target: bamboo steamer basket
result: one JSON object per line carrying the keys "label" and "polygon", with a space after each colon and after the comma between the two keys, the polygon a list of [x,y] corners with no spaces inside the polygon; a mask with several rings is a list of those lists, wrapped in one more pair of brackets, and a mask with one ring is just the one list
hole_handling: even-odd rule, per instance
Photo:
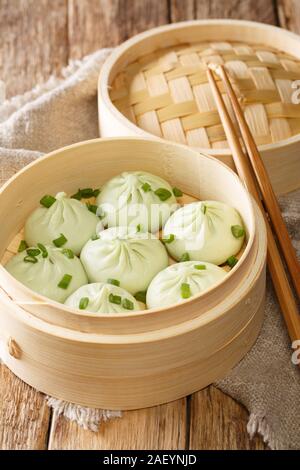
{"label": "bamboo steamer basket", "polygon": [[59,191],[74,192],[79,187],[99,187],[110,178],[123,171],[144,170],[159,175],[184,191],[185,195],[181,202],[197,199],[216,199],[234,205],[241,213],[246,226],[247,242],[239,257],[239,262],[219,285],[182,303],[170,307],[116,315],[104,315],[71,309],[35,293],[17,281],[0,264],[0,331],[3,360],[16,375],[35,388],[52,396],[85,406],[112,409],[132,409],[151,406],[177,399],[193,392],[220,378],[243,357],[257,339],[263,317],[265,286],[266,240],[265,228],[261,213],[234,172],[214,158],[197,153],[185,146],[151,139],[142,139],[128,138],[98,139],[77,144],[56,151],[27,166],[6,183],[0,190],[0,218],[4,222],[0,234],[0,254],[3,264],[16,251],[25,220],[45,193],[53,194]]}
{"label": "bamboo steamer basket", "polygon": [[[300,80],[300,37],[288,31],[269,25],[246,21],[232,20],[205,20],[184,22],[155,28],[135,36],[116,48],[106,61],[100,73],[98,89],[100,133],[103,137],[120,135],[153,136],[188,145],[198,151],[212,155],[234,168],[232,157],[208,82],[205,71],[208,63],[224,63],[244,110],[247,121],[257,143],[277,194],[284,193],[300,187],[300,106],[292,102],[299,97],[296,80]],[[219,88],[224,92],[223,84],[219,81]],[[228,103],[227,96],[223,95]]]}

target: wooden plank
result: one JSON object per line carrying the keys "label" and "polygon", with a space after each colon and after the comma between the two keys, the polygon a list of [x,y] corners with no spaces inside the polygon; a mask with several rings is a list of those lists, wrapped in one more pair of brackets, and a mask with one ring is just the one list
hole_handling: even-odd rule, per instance
{"label": "wooden plank", "polygon": [[50,419],[50,412],[45,402],[44,396],[33,389],[24,383],[11,373],[4,365],[0,365],[0,450],[38,450],[47,449],[48,430]]}
{"label": "wooden plank", "polygon": [[69,50],[70,58],[78,58],[99,48],[115,46],[130,37],[140,32],[148,29],[168,22],[168,0],[162,0],[156,1],[150,0],[69,0],[69,7],[68,11],[69,21]]}
{"label": "wooden plank", "polygon": [[192,19],[225,18],[251,20],[260,21],[265,23],[276,24],[276,12],[274,8],[273,0],[266,0],[262,1],[252,0],[245,0],[241,1],[231,0],[222,1],[218,0],[170,0],[170,14],[172,22]]}
{"label": "wooden plank", "polygon": [[13,95],[22,93],[48,78],[52,74],[58,72],[62,66],[67,64],[68,56],[67,23],[67,0],[0,0],[0,77],[6,84],[6,96],[9,97]]}
{"label": "wooden plank", "polygon": [[189,445],[190,449],[201,449],[206,450],[210,449],[221,450],[238,450],[236,449],[245,450],[261,450],[266,448],[261,438],[256,437],[252,440],[249,439],[246,430],[248,415],[246,409],[216,388],[212,386],[192,395],[190,403],[190,436]]}
{"label": "wooden plank", "polygon": [[300,35],[300,4],[299,0],[278,0],[277,3],[278,14],[279,22],[282,27],[290,30]]}
{"label": "wooden plank", "polygon": [[54,413],[51,429],[49,443],[49,449],[54,449],[75,450],[73,449],[113,450],[118,449],[122,450],[151,449],[155,450],[164,449],[176,450],[185,449],[186,443],[186,399],[182,399],[168,404],[141,410],[124,412],[122,418],[117,418],[102,424],[98,433],[84,430],[74,423],[68,421],[61,417],[57,417]]}

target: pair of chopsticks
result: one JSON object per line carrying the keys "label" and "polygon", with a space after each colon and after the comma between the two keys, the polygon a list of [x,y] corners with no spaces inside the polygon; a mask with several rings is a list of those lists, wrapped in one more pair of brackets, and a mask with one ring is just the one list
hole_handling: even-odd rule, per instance
{"label": "pair of chopsticks", "polygon": [[275,233],[297,294],[300,298],[300,267],[274,192],[268,175],[263,162],[245,118],[241,107],[231,84],[224,66],[219,65],[212,67],[222,81],[236,117],[246,152],[244,153],[238,136],[212,71],[209,67],[207,75],[220,117],[232,154],[235,165],[239,176],[250,193],[254,198],[263,213],[267,230],[267,262],[277,296],[291,340],[300,340],[300,316],[295,298],[287,277],[279,249],[272,230]]}

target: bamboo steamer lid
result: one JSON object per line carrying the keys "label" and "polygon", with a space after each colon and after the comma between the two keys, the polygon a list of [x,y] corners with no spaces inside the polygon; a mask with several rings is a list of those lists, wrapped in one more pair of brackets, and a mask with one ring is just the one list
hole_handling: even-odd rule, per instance
{"label": "bamboo steamer lid", "polygon": [[[127,119],[128,134],[135,133],[141,135],[151,134],[157,137],[181,143],[216,156],[233,166],[227,141],[207,79],[206,71],[208,64],[224,64],[228,72],[251,131],[263,154],[269,157],[265,161],[277,192],[284,192],[300,187],[300,178],[295,176],[295,171],[300,173],[299,143],[296,156],[294,147],[287,144],[299,141],[300,125],[300,107],[297,103],[297,95],[294,82],[300,79],[300,62],[298,50],[292,41],[300,43],[297,36],[278,28],[251,22],[224,20],[209,20],[180,23],[157,28],[138,35],[120,46],[107,61],[99,81],[99,106],[100,128],[104,135],[114,135],[116,131],[123,134]],[[235,119],[222,83],[219,79],[218,85],[231,111],[231,118]],[[111,115],[120,125],[109,128]],[[278,161],[278,154],[285,159],[281,167]],[[107,96],[103,90],[108,85]],[[119,112],[114,114],[112,107]]]}
{"label": "bamboo steamer lid", "polygon": [[[292,102],[292,81],[300,79],[300,61],[293,57],[266,46],[226,41],[228,42],[204,42],[183,44],[175,48],[171,47],[163,48],[151,53],[128,65],[124,71],[120,72],[114,80],[110,94],[112,101],[119,111],[144,130],[157,136],[188,145],[209,149],[227,148],[228,145],[212,93],[206,75],[207,64],[224,64],[229,74],[238,97],[243,106],[246,119],[258,145],[277,142],[299,133],[300,129],[300,107]],[[224,93],[223,83],[219,81],[219,88]]]}

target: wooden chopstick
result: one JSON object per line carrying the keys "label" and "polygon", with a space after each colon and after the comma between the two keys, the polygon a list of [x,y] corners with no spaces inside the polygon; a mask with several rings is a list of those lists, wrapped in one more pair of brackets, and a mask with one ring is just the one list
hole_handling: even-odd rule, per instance
{"label": "wooden chopstick", "polygon": [[288,233],[286,225],[283,219],[277,199],[264,164],[246,120],[244,114],[233,89],[224,66],[220,65],[217,71],[223,82],[235,113],[245,147],[247,151],[267,211],[272,223],[273,230],[276,234],[298,297],[300,298],[300,265],[297,258],[296,253]]}
{"label": "wooden chopstick", "polygon": [[291,340],[294,341],[300,339],[300,317],[297,305],[284,268],[276,242],[273,235],[269,221],[267,217],[258,192],[254,174],[249,161],[242,148],[237,134],[213,75],[212,71],[208,69],[207,75],[220,117],[232,154],[237,171],[245,185],[256,201],[262,212],[266,223],[268,247],[267,250],[267,260],[269,269],[277,296],[286,324]]}

